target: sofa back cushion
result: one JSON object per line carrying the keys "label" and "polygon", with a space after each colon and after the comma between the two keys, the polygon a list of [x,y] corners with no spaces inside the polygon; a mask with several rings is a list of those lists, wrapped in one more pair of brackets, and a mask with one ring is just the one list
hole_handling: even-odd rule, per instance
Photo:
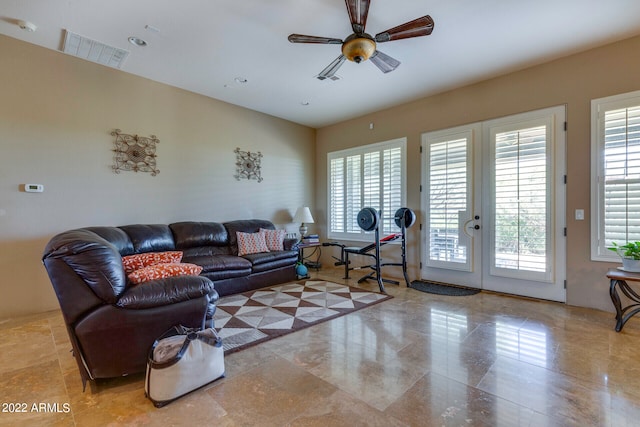
{"label": "sofa back cushion", "polygon": [[134,253],[134,247],[129,237],[121,228],[105,226],[98,226],[94,227],[87,227],[86,229],[96,234],[115,246],[122,256],[130,255]]}
{"label": "sofa back cushion", "polygon": [[175,250],[175,245],[172,233],[168,225],[161,224],[147,225],[136,224],[119,227],[129,236],[134,248],[134,253],[169,251]]}
{"label": "sofa back cushion", "polygon": [[222,224],[213,222],[180,222],[171,224],[169,226],[173,234],[176,248],[180,250],[199,247],[214,246],[220,247],[229,245],[228,233],[226,229]]}

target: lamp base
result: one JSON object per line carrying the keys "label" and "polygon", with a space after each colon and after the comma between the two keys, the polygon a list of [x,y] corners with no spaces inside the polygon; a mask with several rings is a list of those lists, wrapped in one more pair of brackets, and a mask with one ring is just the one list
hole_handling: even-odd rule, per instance
{"label": "lamp base", "polygon": [[304,223],[300,226],[299,230],[300,234],[300,238],[302,238],[306,235],[308,231],[308,227],[304,225]]}

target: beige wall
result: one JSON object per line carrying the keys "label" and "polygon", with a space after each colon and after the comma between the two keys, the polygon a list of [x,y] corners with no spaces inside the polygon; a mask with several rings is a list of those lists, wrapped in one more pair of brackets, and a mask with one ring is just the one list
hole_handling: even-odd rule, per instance
{"label": "beige wall", "polygon": [[[0,35],[0,49],[2,53],[0,107],[0,264],[1,278],[0,319],[58,308],[57,301],[40,260],[45,243],[56,233],[67,229],[92,225],[120,225],[134,223],[166,223],[183,220],[218,221],[253,218],[269,219],[286,228],[297,229],[290,222],[297,206],[314,202],[315,130],[164,85],[8,38]],[[113,172],[113,137],[109,134],[116,127],[124,132],[146,136],[153,134],[159,138],[157,166],[161,173],[154,177],[147,173]],[[233,149],[263,152],[262,167],[263,182],[235,180],[235,156]],[[43,183],[44,194],[20,192],[20,183]]]}
{"label": "beige wall", "polygon": [[[613,264],[589,261],[590,99],[640,89],[640,36],[573,56],[318,130],[314,130],[4,37],[0,36],[2,92],[0,96],[0,262],[3,297],[0,301],[0,319],[54,309],[58,305],[39,258],[48,239],[56,233],[73,227],[196,220],[220,221],[238,218],[265,218],[294,229],[289,222],[296,208],[303,204],[315,205],[316,229],[326,235],[326,152],[401,137],[408,138],[408,205],[419,213],[420,162],[418,152],[421,133],[564,103],[568,112],[567,257],[568,304],[612,310],[604,274]],[[156,134],[161,141],[158,148],[159,176],[133,172],[112,173],[113,128],[142,135]],[[263,183],[238,181],[233,178],[236,147],[263,152]],[[419,277],[419,231],[416,227],[410,230],[408,251],[412,278]],[[45,193],[31,194],[20,191],[20,183],[44,183]],[[586,221],[574,221],[573,211],[585,208]],[[325,264],[333,251],[324,249]],[[374,130],[369,130],[369,122],[375,122]]]}
{"label": "beige wall", "polygon": [[[318,130],[316,150],[316,203],[319,217],[326,217],[327,193],[326,156],[329,151],[403,137],[408,138],[408,205],[418,213],[420,209],[419,187],[421,176],[419,148],[421,133],[566,103],[568,122],[567,145],[567,229],[567,304],[613,310],[608,294],[608,282],[604,273],[615,264],[590,261],[590,103],[591,99],[640,89],[640,36],[630,39],[500,77],[324,128]],[[412,278],[419,278],[419,230],[416,226],[410,230],[409,258]],[[585,221],[573,220],[574,209],[585,209]],[[374,130],[369,130],[369,122],[375,123]],[[328,257],[330,251],[325,251],[325,262],[329,262]],[[390,274],[398,277],[397,271]]]}

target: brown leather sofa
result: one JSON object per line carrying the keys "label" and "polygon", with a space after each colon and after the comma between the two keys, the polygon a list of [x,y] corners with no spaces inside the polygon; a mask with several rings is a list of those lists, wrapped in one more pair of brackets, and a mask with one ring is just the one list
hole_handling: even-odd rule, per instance
{"label": "brown leather sofa", "polygon": [[[238,256],[236,232],[255,233],[261,228],[274,229],[272,222],[261,220],[240,220],[223,223],[205,222],[183,222],[166,225],[132,225],[117,227],[91,227],[67,231],[52,238],[45,248],[43,261],[59,301],[80,373],[84,384],[91,379],[115,377],[144,371],[149,350],[156,338],[173,326],[179,324],[189,327],[213,326],[213,316],[218,296],[238,293],[295,279],[295,266],[298,254],[294,247],[295,239],[285,239],[285,250]],[[149,252],[176,251],[183,251],[182,262],[196,264],[204,268],[199,276],[179,276],[153,280],[136,285],[130,284],[121,261],[123,256]]]}

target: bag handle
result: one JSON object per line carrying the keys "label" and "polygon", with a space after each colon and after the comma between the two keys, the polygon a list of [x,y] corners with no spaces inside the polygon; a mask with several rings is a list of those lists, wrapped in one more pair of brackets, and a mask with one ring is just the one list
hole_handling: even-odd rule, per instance
{"label": "bag handle", "polygon": [[[192,341],[197,339],[209,345],[214,346],[221,345],[220,339],[213,329],[213,337],[207,336],[204,332],[194,328],[187,328],[181,325],[176,325],[170,329],[157,339],[155,341],[151,348],[148,359],[150,365],[154,368],[160,369],[167,368],[177,363],[183,357]],[[184,335],[185,339],[180,349],[172,359],[162,363],[155,362],[153,359],[153,353],[160,340],[177,335]]]}

